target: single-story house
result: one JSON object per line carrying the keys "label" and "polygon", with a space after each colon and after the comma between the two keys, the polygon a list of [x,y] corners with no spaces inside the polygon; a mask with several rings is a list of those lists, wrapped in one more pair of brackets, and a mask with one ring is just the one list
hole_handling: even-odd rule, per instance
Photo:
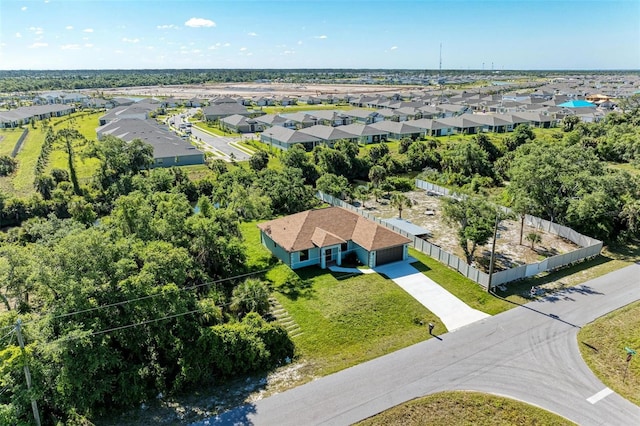
{"label": "single-story house", "polygon": [[314,116],[318,120],[317,124],[321,124],[329,126],[340,126],[347,125],[352,123],[352,118],[345,114],[341,111],[329,110],[318,110],[316,111],[309,111],[308,113]]}
{"label": "single-story house", "polygon": [[409,239],[355,213],[340,207],[310,210],[280,218],[259,224],[262,244],[284,263],[293,269],[316,265],[323,269],[332,263],[340,265],[347,255],[353,254],[362,264],[372,267],[407,259],[408,253]]}
{"label": "single-story house", "polygon": [[59,117],[71,114],[75,111],[75,107],[72,105],[60,104],[47,104],[45,105],[37,105],[25,107],[20,107],[16,109],[5,111],[0,111],[0,128],[15,128],[29,123],[31,119],[42,120],[53,117]]}
{"label": "single-story house", "polygon": [[382,141],[386,141],[388,137],[388,132],[381,130],[375,128],[368,125],[358,123],[355,123],[344,126],[341,126],[339,129],[350,134],[357,138],[357,142],[361,144],[377,143]]}
{"label": "single-story house", "polygon": [[375,122],[382,121],[384,120],[384,117],[380,115],[377,111],[373,111],[364,109],[353,109],[342,112],[347,116],[352,118],[352,122],[358,122],[364,124],[371,124]]}
{"label": "single-story house", "polygon": [[287,118],[277,114],[266,114],[255,118],[256,122],[261,123],[266,127],[278,126],[285,127],[291,129],[296,129],[297,125],[295,121],[288,119]]}
{"label": "single-story house", "polygon": [[315,146],[324,144],[322,140],[314,136],[295,130],[279,126],[274,126],[263,131],[260,136],[261,142],[285,150],[289,149],[294,144],[300,144],[304,146],[307,151],[311,151]]}
{"label": "single-story house", "polygon": [[154,120],[146,120],[131,118],[113,120],[95,130],[100,141],[105,135],[111,135],[125,141],[129,142],[135,139],[139,139],[149,144],[153,147],[153,153],[154,163],[151,167],[165,167],[204,164],[204,153],[169,130],[166,126],[160,125]]}
{"label": "single-story house", "polygon": [[461,116],[457,116],[444,118],[436,120],[437,122],[446,126],[447,127],[453,128],[455,133],[462,134],[475,134],[480,132],[484,126],[484,124],[475,119],[476,116],[469,114],[464,114]]}
{"label": "single-story house", "polygon": [[257,122],[255,119],[245,117],[241,115],[236,114],[231,116],[224,118],[220,120],[220,127],[229,131],[237,133],[250,133],[259,132],[263,131],[266,126],[262,123]]}
{"label": "single-story house", "polygon": [[407,121],[406,124],[410,125],[417,128],[421,129],[422,133],[427,136],[431,136],[435,137],[440,136],[445,136],[453,134],[453,128],[449,125],[441,123],[437,120],[422,118],[423,119],[413,120]]}
{"label": "single-story house", "polygon": [[402,122],[386,121],[387,120],[371,124],[370,126],[378,130],[388,132],[389,138],[398,140],[406,137],[410,137],[411,139],[415,140],[422,136],[425,132],[420,129],[411,125],[406,122]]}
{"label": "single-story house", "polygon": [[202,108],[206,121],[215,121],[235,114],[245,116],[250,116],[251,114],[244,105],[231,98],[226,98],[222,99],[219,99],[215,101],[208,106]]}
{"label": "single-story house", "polygon": [[121,106],[111,109],[105,114],[99,118],[100,127],[112,121],[119,119],[135,119],[144,120],[149,118],[151,112],[157,109],[158,105],[147,102],[141,102],[126,106]]}
{"label": "single-story house", "polygon": [[298,132],[307,134],[317,138],[323,141],[327,146],[333,147],[334,143],[339,140],[344,139],[348,140],[352,140],[356,139],[352,134],[341,130],[342,126],[340,127],[335,127],[323,125],[316,125],[314,126],[298,130]]}

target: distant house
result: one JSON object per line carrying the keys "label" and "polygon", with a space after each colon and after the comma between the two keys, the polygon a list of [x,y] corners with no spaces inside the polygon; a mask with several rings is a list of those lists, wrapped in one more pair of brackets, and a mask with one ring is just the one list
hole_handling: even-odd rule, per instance
{"label": "distant house", "polygon": [[21,107],[16,109],[5,111],[0,111],[0,128],[12,128],[19,127],[30,122],[32,119],[37,120],[42,120],[54,117],[61,117],[72,113],[76,110],[73,105],[55,104],[48,104],[44,105],[38,105],[26,107]]}
{"label": "distant house", "polygon": [[307,134],[317,138],[323,141],[327,146],[332,147],[336,141],[344,139],[349,140],[355,140],[356,138],[350,133],[341,130],[341,127],[335,127],[323,125],[316,125],[311,127],[300,129],[298,132]]}
{"label": "distant house", "polygon": [[377,129],[371,126],[359,123],[355,123],[340,127],[340,131],[346,132],[352,135],[356,139],[358,143],[366,145],[366,144],[382,142],[387,140],[388,136],[388,132],[383,130]]}
{"label": "distant house", "polygon": [[407,137],[416,140],[424,134],[424,131],[405,122],[382,121],[375,123],[371,124],[370,126],[378,130],[387,132],[390,139],[396,139],[398,140]]}
{"label": "distant house", "polygon": [[363,124],[371,124],[375,122],[382,121],[384,120],[384,116],[380,115],[379,112],[365,109],[353,109],[342,112],[347,116],[351,118],[353,123],[357,122]]}
{"label": "distant house", "polygon": [[125,141],[129,142],[135,139],[139,139],[149,144],[153,147],[153,153],[154,163],[151,167],[165,167],[204,164],[204,153],[196,148],[187,141],[183,140],[165,126],[159,125],[156,121],[131,118],[126,119],[119,119],[111,121],[95,130],[100,141],[106,135],[111,135]]}
{"label": "distant house", "polygon": [[250,117],[252,115],[244,105],[232,98],[225,97],[223,98],[219,98],[212,100],[210,105],[203,108],[203,113],[207,121],[215,121],[235,114]]}
{"label": "distant house", "polygon": [[341,265],[346,256],[351,254],[363,264],[372,267],[407,259],[410,240],[351,211],[338,207],[306,211],[259,224],[262,244],[284,263],[293,269],[316,265],[323,269],[332,263]]}
{"label": "distant house", "polygon": [[278,126],[285,127],[291,129],[296,129],[296,122],[288,119],[282,116],[275,114],[265,114],[267,115],[260,116],[255,118],[256,122],[263,124],[266,127]]}
{"label": "distant house", "polygon": [[236,114],[231,116],[224,118],[220,120],[220,127],[231,132],[240,133],[250,133],[259,132],[263,131],[266,126],[254,119],[245,117],[241,115]]}
{"label": "distant house", "polygon": [[148,102],[140,102],[130,105],[117,107],[110,110],[105,114],[99,118],[99,125],[102,126],[114,120],[127,118],[130,119],[137,119],[144,120],[150,117],[150,113],[156,110],[159,105]]}
{"label": "distant house", "polygon": [[262,132],[260,136],[261,142],[280,149],[285,150],[289,149],[293,144],[301,144],[307,151],[311,151],[316,146],[324,143],[322,140],[314,136],[295,130],[279,126],[274,126]]}

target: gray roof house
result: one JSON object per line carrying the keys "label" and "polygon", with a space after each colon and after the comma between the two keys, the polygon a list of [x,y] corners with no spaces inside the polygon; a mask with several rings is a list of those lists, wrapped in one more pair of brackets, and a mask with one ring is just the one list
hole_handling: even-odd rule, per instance
{"label": "gray roof house", "polygon": [[362,144],[377,143],[382,141],[386,141],[388,137],[388,132],[383,130],[377,129],[369,125],[358,123],[354,123],[345,126],[341,126],[340,130],[348,133],[352,135],[356,139],[358,143]]}
{"label": "gray roof house", "polygon": [[155,110],[158,105],[145,102],[141,102],[130,105],[117,107],[110,110],[105,114],[99,118],[99,124],[102,126],[117,119],[135,119],[144,120],[149,118],[149,113]]}
{"label": "gray roof house", "polygon": [[53,117],[59,117],[71,114],[75,111],[75,107],[72,105],[58,104],[47,104],[45,105],[37,105],[25,107],[21,107],[16,109],[5,111],[0,111],[0,128],[13,128],[21,126],[30,122],[32,118],[36,120],[41,120]]}
{"label": "gray roof house", "polygon": [[424,134],[423,130],[417,127],[412,126],[406,122],[383,121],[371,124],[370,126],[378,130],[384,131],[388,132],[390,139],[401,139],[405,137],[409,137],[414,140],[418,139],[418,138]]}
{"label": "gray roof house", "polygon": [[279,126],[274,126],[263,131],[260,136],[261,142],[285,150],[289,149],[294,144],[300,144],[304,146],[307,151],[312,150],[315,146],[323,144],[322,140],[314,136],[295,130]]}
{"label": "gray roof house", "polygon": [[237,133],[250,133],[259,132],[263,131],[266,126],[264,123],[259,123],[254,119],[245,117],[241,115],[236,114],[231,116],[224,118],[220,120],[220,127],[229,131]]}
{"label": "gray roof house", "polygon": [[246,107],[237,101],[231,98],[219,98],[212,101],[210,105],[202,108],[205,117],[207,121],[214,121],[236,114],[249,117],[248,116],[252,115],[247,109]]}
{"label": "gray roof house", "polygon": [[298,132],[313,136],[325,142],[326,145],[332,147],[335,142],[342,139],[352,140],[356,139],[353,134],[341,130],[341,127],[335,127],[323,125],[317,125],[310,127],[298,130]]}
{"label": "gray roof house", "polygon": [[204,153],[200,151],[188,142],[183,140],[164,126],[160,125],[154,120],[145,120],[129,118],[113,120],[95,130],[99,139],[101,139],[106,135],[111,135],[125,141],[129,142],[135,139],[139,139],[149,144],[153,147],[153,153],[154,163],[151,167],[168,167],[200,164],[204,164]]}
{"label": "gray roof house", "polygon": [[296,128],[296,122],[280,115],[276,114],[265,114],[267,115],[260,116],[255,118],[256,122],[264,124],[266,126],[279,126],[294,129]]}
{"label": "gray roof house", "polygon": [[343,111],[345,115],[352,118],[352,122],[356,122],[364,124],[371,124],[375,122],[382,121],[384,120],[384,117],[380,115],[377,111],[373,111],[365,109],[355,109]]}

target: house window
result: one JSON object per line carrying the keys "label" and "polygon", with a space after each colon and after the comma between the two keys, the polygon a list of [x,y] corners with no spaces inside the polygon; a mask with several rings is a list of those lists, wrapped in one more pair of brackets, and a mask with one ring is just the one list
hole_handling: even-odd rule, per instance
{"label": "house window", "polygon": [[300,262],[303,262],[309,260],[309,251],[308,249],[306,250],[301,250],[299,253],[299,258]]}

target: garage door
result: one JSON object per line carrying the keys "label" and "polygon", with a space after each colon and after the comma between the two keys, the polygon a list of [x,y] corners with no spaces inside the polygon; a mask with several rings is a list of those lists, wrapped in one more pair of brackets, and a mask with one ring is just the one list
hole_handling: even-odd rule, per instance
{"label": "garage door", "polygon": [[391,248],[379,250],[376,253],[376,266],[378,266],[392,262],[402,260],[403,256],[404,249],[403,245]]}

